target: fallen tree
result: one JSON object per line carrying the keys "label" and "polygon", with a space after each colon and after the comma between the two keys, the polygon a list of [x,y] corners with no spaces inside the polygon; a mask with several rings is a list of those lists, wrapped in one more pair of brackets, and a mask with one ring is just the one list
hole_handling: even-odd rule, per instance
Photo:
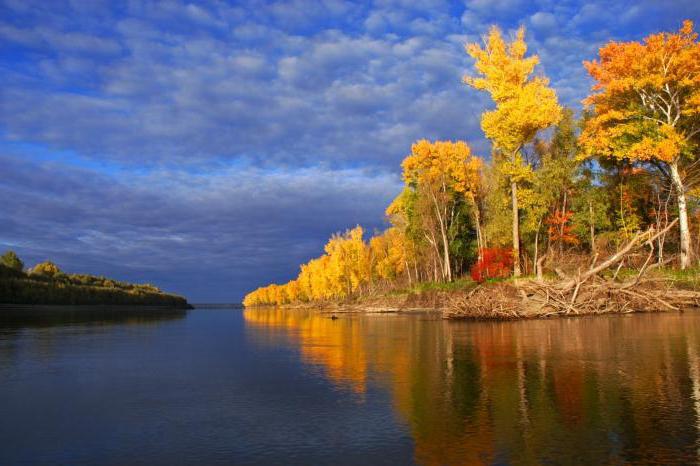
{"label": "fallen tree", "polygon": [[[652,269],[668,264],[673,258],[658,262],[652,262],[655,254],[654,242],[665,235],[679,222],[675,220],[660,230],[652,228],[635,236],[604,261],[598,262],[595,256],[585,272],[579,269],[573,277],[554,266],[553,270],[557,275],[558,279],[546,280],[542,270],[545,257],[537,261],[537,279],[522,279],[480,286],[466,294],[450,297],[445,314],[447,318],[469,318],[478,319],[487,318],[506,319],[544,317],[556,315],[619,313],[672,310],[676,311],[693,307],[700,307],[700,292],[675,288],[672,279],[656,276],[649,276]],[[625,279],[619,278],[620,270],[632,255],[636,255],[645,247],[649,249],[646,258],[633,275]]]}

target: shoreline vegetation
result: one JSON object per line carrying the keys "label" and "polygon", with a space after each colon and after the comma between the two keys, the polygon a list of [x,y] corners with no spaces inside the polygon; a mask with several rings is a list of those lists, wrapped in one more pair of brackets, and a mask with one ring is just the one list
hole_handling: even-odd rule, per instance
{"label": "shoreline vegetation", "polygon": [[66,274],[50,261],[43,262],[28,270],[24,270],[24,264],[13,251],[7,251],[0,259],[0,313],[6,312],[6,305],[19,306],[23,308],[45,310],[49,307],[59,309],[66,306],[89,306],[97,310],[123,308],[150,310],[183,309],[193,308],[184,297],[167,293],[150,284],[132,284],[101,277],[83,274]]}
{"label": "shoreline vegetation", "polygon": [[563,283],[557,277],[547,276],[542,280],[532,276],[494,280],[479,284],[467,278],[456,281],[447,286],[443,283],[423,283],[417,286],[369,295],[356,296],[340,300],[299,302],[295,303],[249,305],[245,308],[314,309],[324,314],[337,315],[357,313],[376,314],[393,314],[421,312],[438,313],[445,319],[456,320],[512,320],[560,317],[581,317],[594,315],[666,312],[682,312],[700,309],[700,267],[684,273],[672,268],[651,269],[645,272],[643,279],[637,279],[639,270],[631,268],[617,269],[618,277],[610,281],[610,273],[592,280],[592,286],[598,288],[597,293],[580,293],[588,302],[585,306],[574,305],[559,298],[560,304],[556,299],[556,293]]}
{"label": "shoreline vegetation", "polygon": [[634,312],[675,311],[700,307],[700,65],[700,41],[689,19],[675,32],[652,33],[640,41],[608,42],[599,49],[597,58],[583,63],[594,83],[580,114],[561,106],[543,71],[536,71],[538,55],[528,55],[524,27],[509,40],[494,26],[481,43],[468,44],[465,51],[474,61],[473,75],[464,77],[465,86],[489,94],[494,105],[481,116],[481,128],[492,145],[489,159],[475,155],[467,141],[417,141],[402,163],[404,189],[385,211],[391,227],[366,239],[361,226],[330,237],[322,255],[301,266],[298,277],[285,284],[273,284],[253,290],[244,298],[244,306],[329,307],[339,312],[358,310],[379,312],[406,309],[439,309],[448,318],[504,319]]}

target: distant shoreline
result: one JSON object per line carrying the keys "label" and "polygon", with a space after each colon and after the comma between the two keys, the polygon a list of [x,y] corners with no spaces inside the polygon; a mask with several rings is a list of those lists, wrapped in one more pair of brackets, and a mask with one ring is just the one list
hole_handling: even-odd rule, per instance
{"label": "distant shoreline", "polygon": [[131,311],[138,312],[161,312],[182,311],[194,309],[193,305],[181,306],[153,305],[105,304],[96,305],[86,304],[67,305],[65,304],[26,304],[0,303],[0,315],[11,313],[20,313],[30,311],[70,312],[107,312],[114,311],[127,312]]}
{"label": "distant shoreline", "polygon": [[101,276],[95,276],[84,274],[66,274],[56,265],[49,261],[38,264],[32,268],[25,270],[23,263],[12,251],[7,251],[0,263],[0,310],[24,305],[26,309],[67,309],[75,310],[79,306],[87,310],[141,309],[146,310],[169,309],[193,309],[185,297],[164,292],[152,284],[134,284],[120,281]]}

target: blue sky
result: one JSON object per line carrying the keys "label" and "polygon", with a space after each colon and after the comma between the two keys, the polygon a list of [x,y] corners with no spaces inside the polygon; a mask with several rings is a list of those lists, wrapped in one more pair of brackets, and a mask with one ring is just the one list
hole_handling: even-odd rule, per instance
{"label": "blue sky", "polygon": [[463,44],[479,40],[492,23],[509,32],[525,24],[530,51],[541,56],[539,71],[549,76],[563,103],[577,108],[591,85],[580,62],[594,57],[599,46],[609,40],[637,40],[652,32],[677,29],[683,19],[700,20],[700,3],[695,0],[587,1],[470,0],[462,2],[400,0],[354,3],[340,1],[240,2],[222,1],[0,0],[0,249],[13,248],[29,265],[50,258],[68,272],[84,272],[155,284],[198,301],[237,301],[250,288],[272,281],[285,281],[297,274],[298,264],[318,255],[329,234],[361,223],[370,230],[383,227],[383,209],[400,190],[399,164],[415,139],[466,139],[481,156],[491,151],[479,128],[479,114],[490,105],[486,97],[460,83],[472,65]]}

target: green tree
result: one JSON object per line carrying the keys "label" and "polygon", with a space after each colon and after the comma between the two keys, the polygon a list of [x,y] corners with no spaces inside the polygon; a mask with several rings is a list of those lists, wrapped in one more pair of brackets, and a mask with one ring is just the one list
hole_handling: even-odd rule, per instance
{"label": "green tree", "polygon": [[603,185],[598,174],[587,166],[582,172],[582,176],[578,179],[576,190],[578,195],[574,198],[572,207],[574,212],[573,221],[574,232],[583,242],[588,244],[592,255],[596,255],[596,237],[601,232],[610,230],[613,225],[610,212],[611,211],[609,186]]}
{"label": "green tree", "polygon": [[8,249],[0,258],[0,263],[6,267],[20,272],[24,269],[24,264],[14,251]]}
{"label": "green tree", "polygon": [[550,248],[557,242],[561,256],[565,244],[574,238],[566,232],[570,227],[567,220],[571,215],[572,197],[580,163],[576,160],[577,152],[577,124],[572,110],[565,108],[562,113],[562,118],[555,128],[551,141],[547,142],[537,141],[535,145],[535,152],[538,160],[531,164],[536,167],[532,190],[531,199],[525,199],[524,205],[525,211],[525,231],[530,223],[529,230],[535,233],[534,243],[535,247],[534,261],[537,261],[540,232],[542,227],[547,225],[550,239]]}

